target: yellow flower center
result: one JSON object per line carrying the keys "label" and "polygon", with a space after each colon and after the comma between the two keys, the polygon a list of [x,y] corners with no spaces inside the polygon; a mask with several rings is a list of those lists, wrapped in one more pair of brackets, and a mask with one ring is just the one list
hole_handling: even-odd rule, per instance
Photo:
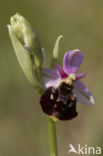
{"label": "yellow flower center", "polygon": [[64,82],[70,85],[73,85],[73,81],[77,80],[76,79],[76,75],[75,74],[71,74],[66,78],[62,79],[60,83],[63,83]]}

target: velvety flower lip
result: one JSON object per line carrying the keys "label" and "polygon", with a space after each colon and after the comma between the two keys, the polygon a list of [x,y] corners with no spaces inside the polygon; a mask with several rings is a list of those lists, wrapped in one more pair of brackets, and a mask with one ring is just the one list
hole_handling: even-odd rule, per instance
{"label": "velvety flower lip", "polygon": [[80,79],[86,75],[86,74],[83,73],[77,74],[76,73],[80,66],[83,61],[84,57],[83,53],[80,50],[76,49],[74,50],[72,50],[65,53],[63,60],[63,68],[57,64],[56,67],[58,69],[50,69],[44,68],[43,71],[43,81],[46,89],[47,88],[53,86],[58,87],[60,83],[61,80],[68,77],[70,74],[74,74],[76,75],[76,79],[74,83],[74,87],[73,91],[75,94],[77,98],[77,101],[84,104],[94,104],[94,99],[92,95],[88,89],[84,86],[85,85],[78,80]]}
{"label": "velvety flower lip", "polygon": [[[70,87],[69,89],[70,89],[69,91],[69,95],[67,99],[64,104],[64,101],[61,96],[58,96],[59,92],[58,88],[52,87],[50,87],[46,89],[40,99],[40,104],[43,111],[43,112],[53,119],[55,121],[60,120],[64,121],[62,120],[70,120],[76,117],[79,114],[76,111],[76,103],[77,101],[75,95],[70,91],[72,91]],[[65,88],[66,86],[71,87],[67,85],[69,84],[61,84],[63,85],[61,86]],[[66,93],[68,90],[64,90],[67,91],[63,93]],[[63,91],[62,89],[64,88],[62,88],[60,89]]]}

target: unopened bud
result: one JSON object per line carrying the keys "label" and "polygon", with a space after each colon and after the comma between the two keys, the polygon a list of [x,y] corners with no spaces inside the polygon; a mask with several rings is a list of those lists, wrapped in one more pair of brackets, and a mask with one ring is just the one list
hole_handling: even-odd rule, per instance
{"label": "unopened bud", "polygon": [[[17,14],[12,17],[11,17],[10,21],[10,25],[8,25],[9,33],[13,46],[19,62],[27,78],[30,82],[31,84],[35,86],[36,85],[35,78],[41,83],[42,83],[42,61],[43,63],[42,49],[39,38],[36,32],[31,26],[30,24],[25,18],[18,14]],[[34,68],[35,66],[35,70]]]}

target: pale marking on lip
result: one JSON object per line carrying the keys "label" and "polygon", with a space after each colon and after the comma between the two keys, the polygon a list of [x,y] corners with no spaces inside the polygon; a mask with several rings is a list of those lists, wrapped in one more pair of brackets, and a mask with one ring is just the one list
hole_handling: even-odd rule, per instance
{"label": "pale marking on lip", "polygon": [[53,94],[51,92],[50,97],[50,99],[53,100],[54,98]]}
{"label": "pale marking on lip", "polygon": [[72,103],[71,103],[67,106],[70,107],[74,104]]}

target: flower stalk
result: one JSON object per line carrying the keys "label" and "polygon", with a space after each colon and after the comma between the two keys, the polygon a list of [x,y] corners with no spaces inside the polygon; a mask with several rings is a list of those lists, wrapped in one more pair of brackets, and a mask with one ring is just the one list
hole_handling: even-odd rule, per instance
{"label": "flower stalk", "polygon": [[49,141],[50,155],[51,156],[58,156],[57,149],[57,145],[56,132],[56,127],[55,123],[51,118],[47,117],[48,121],[48,129]]}

